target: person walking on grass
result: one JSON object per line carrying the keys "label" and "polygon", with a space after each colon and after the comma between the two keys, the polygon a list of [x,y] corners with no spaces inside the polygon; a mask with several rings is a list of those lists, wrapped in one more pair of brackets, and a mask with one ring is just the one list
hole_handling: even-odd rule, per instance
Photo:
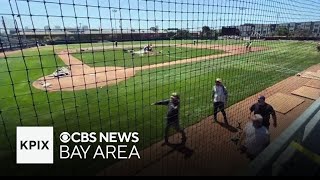
{"label": "person walking on grass", "polygon": [[226,88],[222,83],[222,81],[219,77],[218,80],[217,78],[214,87],[213,85],[212,96],[214,104],[214,122],[218,122],[217,116],[219,111],[223,114],[224,120],[225,125],[229,125],[227,117],[225,110],[225,107],[227,103],[228,99],[228,92]]}
{"label": "person walking on grass", "polygon": [[263,118],[263,120],[262,125],[266,127],[269,131],[270,123],[270,116],[272,116],[274,122],[273,123],[274,128],[278,127],[277,126],[277,118],[276,113],[273,107],[265,102],[266,100],[265,96],[260,96],[258,100],[258,102],[251,106],[250,111],[251,112],[250,114],[251,116],[253,112],[255,114],[260,114]]}
{"label": "person walking on grass", "polygon": [[169,132],[170,128],[172,128],[182,135],[182,144],[184,145],[186,142],[186,135],[184,131],[180,126],[179,118],[180,102],[180,96],[177,94],[179,93],[172,93],[170,99],[162,101],[157,102],[151,105],[161,105],[166,106],[168,107],[166,120],[167,122],[165,130],[165,140],[164,144],[169,144],[169,139],[168,141],[169,136]]}
{"label": "person walking on grass", "polygon": [[267,128],[262,125],[263,121],[263,117],[259,114],[255,114],[250,118],[251,120],[252,121],[248,122],[240,136],[239,144],[239,149],[241,153],[245,153],[250,160],[252,160],[256,158],[270,143],[270,134]]}

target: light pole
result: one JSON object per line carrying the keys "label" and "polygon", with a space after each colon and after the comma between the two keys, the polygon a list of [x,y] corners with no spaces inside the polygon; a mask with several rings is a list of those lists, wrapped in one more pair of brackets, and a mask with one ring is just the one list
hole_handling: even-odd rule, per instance
{"label": "light pole", "polygon": [[116,16],[117,10],[116,11],[115,9],[111,11],[114,13],[115,26],[115,30],[117,27],[117,23]]}

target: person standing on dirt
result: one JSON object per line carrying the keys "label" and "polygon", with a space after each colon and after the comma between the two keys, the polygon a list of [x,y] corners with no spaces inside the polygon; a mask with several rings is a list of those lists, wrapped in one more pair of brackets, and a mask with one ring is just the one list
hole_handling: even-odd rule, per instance
{"label": "person standing on dirt", "polygon": [[119,42],[115,41],[115,46],[118,47],[118,43]]}
{"label": "person standing on dirt", "polygon": [[186,142],[186,135],[184,131],[180,126],[179,119],[180,101],[180,96],[177,94],[179,93],[172,93],[170,99],[162,101],[157,102],[151,105],[163,105],[168,107],[167,115],[166,120],[167,120],[167,124],[165,130],[165,144],[169,144],[168,137],[169,139],[169,132],[170,128],[172,128],[174,129],[182,135],[182,143],[180,144],[185,144]]}
{"label": "person standing on dirt", "polygon": [[273,107],[265,102],[266,100],[265,96],[260,96],[258,100],[258,102],[251,106],[250,111],[251,113],[249,114],[255,113],[253,114],[258,114],[262,115],[263,119],[262,125],[266,127],[269,131],[270,123],[270,116],[272,116],[274,122],[273,125],[275,129],[277,126],[277,118],[276,113]]}
{"label": "person standing on dirt", "polygon": [[252,160],[256,158],[270,143],[270,134],[267,128],[262,125],[263,119],[263,117],[259,114],[255,114],[250,118],[251,120],[252,121],[248,122],[242,133],[240,137],[239,144],[239,149],[242,153],[246,153],[247,157]]}
{"label": "person standing on dirt", "polygon": [[227,103],[228,97],[228,92],[226,88],[222,83],[222,81],[219,77],[217,80],[216,78],[216,84],[213,86],[212,95],[213,100],[214,104],[214,122],[218,122],[217,117],[219,110],[223,114],[225,125],[229,125],[227,117],[225,110],[225,107]]}

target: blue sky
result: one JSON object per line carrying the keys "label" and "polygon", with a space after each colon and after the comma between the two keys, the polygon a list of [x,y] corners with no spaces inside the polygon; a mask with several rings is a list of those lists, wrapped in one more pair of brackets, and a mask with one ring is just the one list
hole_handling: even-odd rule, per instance
{"label": "blue sky", "polygon": [[232,26],[246,23],[265,24],[292,22],[315,21],[320,20],[320,0],[221,0],[46,0],[46,4],[43,0],[12,0],[0,0],[0,15],[4,16],[8,27],[13,26],[13,18],[12,14],[20,14],[20,17],[16,17],[19,27],[38,28],[43,28],[48,24],[52,29],[56,26],[65,27],[88,26],[92,28],[98,28],[109,29],[113,28],[120,29],[120,24],[125,29],[147,29],[157,25],[160,29],[175,28],[182,28],[192,30],[197,30],[202,26],[207,25],[213,28],[218,28],[222,26]]}

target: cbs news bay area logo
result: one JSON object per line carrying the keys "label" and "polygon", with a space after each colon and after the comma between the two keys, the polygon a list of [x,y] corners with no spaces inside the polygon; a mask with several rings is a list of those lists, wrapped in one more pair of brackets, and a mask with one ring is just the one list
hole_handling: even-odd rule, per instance
{"label": "cbs news bay area logo", "polygon": [[17,164],[54,164],[54,150],[59,151],[59,159],[66,160],[79,159],[83,160],[88,159],[130,159],[133,157],[141,159],[139,152],[135,144],[139,143],[139,133],[135,132],[124,133],[116,132],[106,132],[102,133],[90,132],[73,132],[75,133],[64,132],[60,134],[58,143],[54,143],[54,131],[53,127],[17,127],[17,140],[16,144],[17,150]]}

